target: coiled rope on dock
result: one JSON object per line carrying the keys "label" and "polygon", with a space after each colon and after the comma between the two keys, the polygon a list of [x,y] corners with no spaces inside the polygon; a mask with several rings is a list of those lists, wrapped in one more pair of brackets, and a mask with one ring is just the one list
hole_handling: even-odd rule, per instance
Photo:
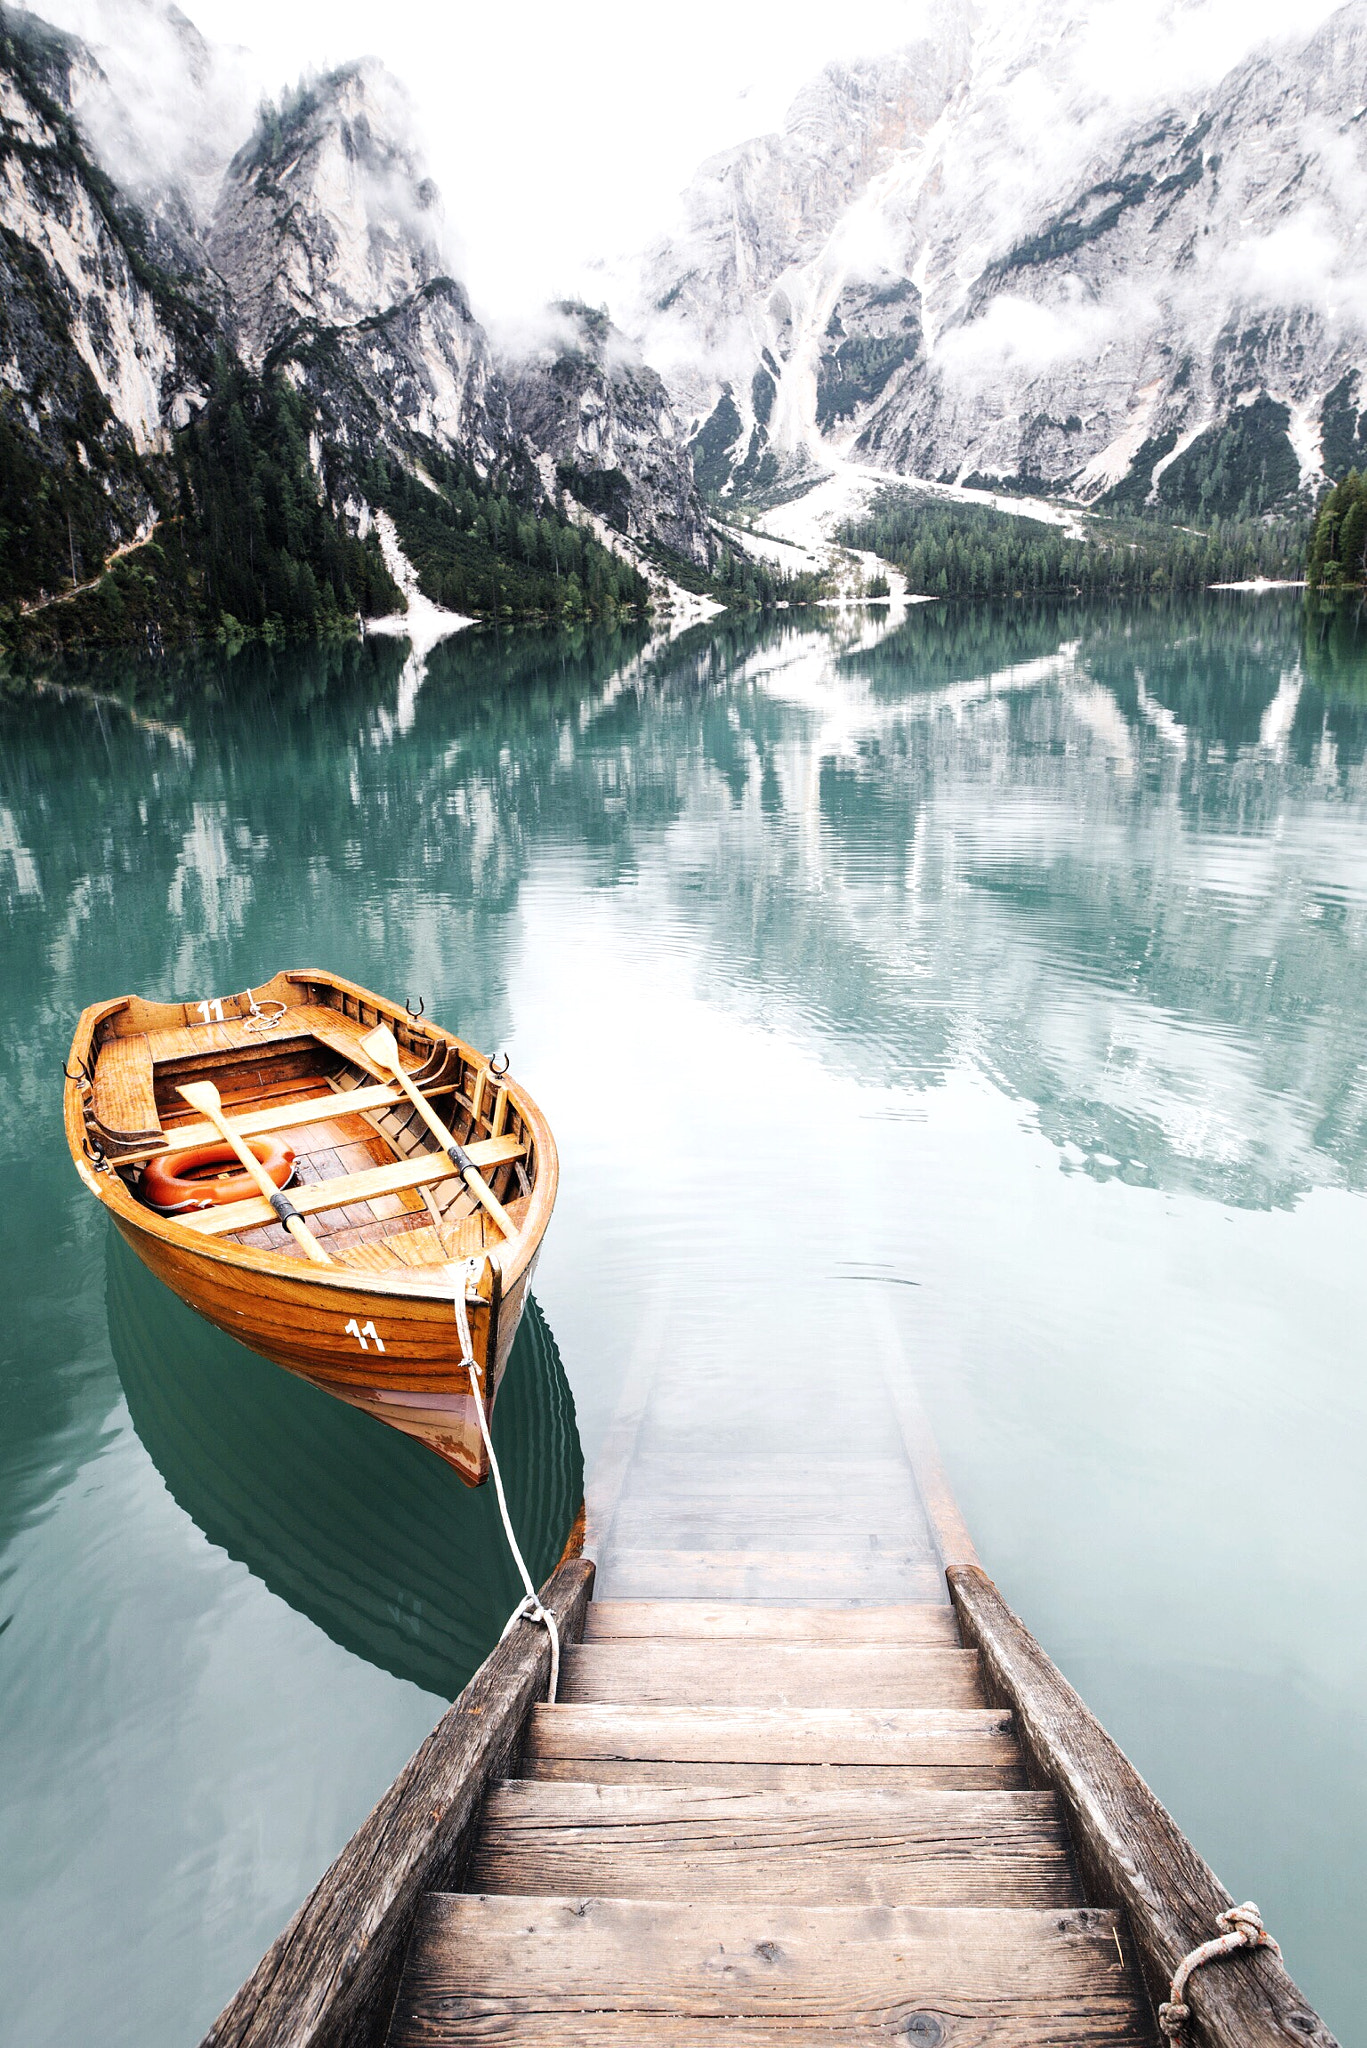
{"label": "coiled rope on dock", "polygon": [[550,1644],[550,1676],[547,1703],[554,1704],[557,1698],[560,1658],[558,1626],[552,1614],[541,1603],[513,1527],[498,1461],[495,1455],[481,1385],[482,1369],[476,1361],[466,1302],[466,1286],[477,1277],[485,1261],[474,1257],[464,1264],[461,1281],[454,1293],[454,1310],[463,1366],[467,1369],[481,1435],[489,1462],[503,1527],[512,1555],[525,1588],[525,1596],[511,1614],[499,1639],[505,1641],[522,1620],[529,1620],[546,1628]]}
{"label": "coiled rope on dock", "polygon": [[1195,1970],[1212,1961],[1243,1948],[1256,1949],[1264,1946],[1280,1957],[1280,1946],[1265,1930],[1259,1908],[1252,1902],[1246,1902],[1218,1915],[1216,1925],[1225,1932],[1196,1948],[1183,1959],[1172,1979],[1169,2000],[1159,2005],[1158,2018],[1160,2030],[1170,2040],[1180,2040],[1192,2017],[1190,2008],[1184,2001],[1187,1984]]}

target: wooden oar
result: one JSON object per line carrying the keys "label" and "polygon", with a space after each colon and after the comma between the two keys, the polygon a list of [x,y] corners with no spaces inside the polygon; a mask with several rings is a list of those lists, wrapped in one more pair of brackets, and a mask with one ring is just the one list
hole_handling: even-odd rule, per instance
{"label": "wooden oar", "polygon": [[219,1091],[211,1081],[183,1085],[177,1090],[186,1102],[208,1120],[231,1147],[283,1224],[310,1259],[321,1264],[333,1263],[291,1202],[277,1187],[250,1149],[246,1141],[232,1126],[224,1115]]}
{"label": "wooden oar", "polygon": [[510,1240],[518,1236],[518,1227],[497,1199],[465,1151],[417,1088],[402,1065],[397,1041],[388,1026],[380,1025],[360,1041],[360,1051],[378,1066],[392,1073],[470,1189]]}

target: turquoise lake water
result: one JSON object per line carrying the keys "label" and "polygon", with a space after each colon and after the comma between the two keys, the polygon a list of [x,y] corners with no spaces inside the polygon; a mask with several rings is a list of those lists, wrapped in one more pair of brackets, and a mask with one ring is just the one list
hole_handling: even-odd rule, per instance
{"label": "turquoise lake water", "polygon": [[[547,1566],[644,1342],[793,1398],[787,1360],[825,1359],[833,1398],[809,1417],[815,1440],[840,1438],[840,1384],[894,1355],[915,1379],[985,1565],[1237,1896],[1256,1898],[1302,1986],[1346,2043],[1365,2033],[1367,1978],[1355,1924],[1367,1877],[1367,639],[1345,616],[1306,628],[1295,598],[1240,595],[1163,608],[918,608],[904,623],[818,611],[699,628],[663,644],[641,629],[458,639],[415,662],[402,643],[90,669],[0,685],[0,1135],[7,1284],[0,1350],[0,2030],[5,2048],[189,2048],[494,1639],[516,1594],[487,1493],[472,1494],[424,1451],[244,1354],[162,1291],[112,1238],[64,1154],[58,1068],[82,1005],[124,991],[196,1000],[312,964],[414,996],[481,1047],[505,1047],[557,1130],[563,1187],[497,1424],[520,1525]],[[736,1447],[736,1425],[712,1395],[680,1458]]]}

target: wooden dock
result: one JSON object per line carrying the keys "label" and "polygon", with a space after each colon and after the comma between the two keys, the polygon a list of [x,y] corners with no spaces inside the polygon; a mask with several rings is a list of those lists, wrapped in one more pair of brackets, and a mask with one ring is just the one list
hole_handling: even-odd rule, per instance
{"label": "wooden dock", "polygon": [[[602,1598],[586,1560],[563,1563],[543,1594],[566,1636],[559,1703],[542,1705],[549,1659],[544,1632],[527,1625],[494,1652],[211,2031],[204,2048],[424,2048],[473,2043],[658,2044],[663,2048],[861,2048],[901,2041],[960,2048],[1118,2048],[1158,2042],[1155,2009],[1180,1958],[1210,1936],[1231,1899],[978,1567],[933,1461],[917,1457],[914,1416],[909,1445],[858,1469],[788,1454],[695,1473],[636,1439],[598,1529]],[[1332,2039],[1267,1950],[1201,1969],[1191,1982],[1192,2048],[1335,2048]]]}
{"label": "wooden dock", "polygon": [[733,2042],[947,2040],[950,2023],[1011,2047],[1046,2040],[1128,2044],[1151,2040],[1138,1979],[1121,1950],[1115,1912],[1087,1910],[1055,1793],[1029,1790],[1009,1713],[989,1706],[979,1656],[963,1647],[952,1607],[928,1605],[838,1610],[669,1602],[590,1605],[583,1646],[568,1652],[562,1705],[535,1707],[519,1775],[492,1788],[461,1894],[429,1894],[417,1921],[389,2038],[396,2048],[485,2041]]}

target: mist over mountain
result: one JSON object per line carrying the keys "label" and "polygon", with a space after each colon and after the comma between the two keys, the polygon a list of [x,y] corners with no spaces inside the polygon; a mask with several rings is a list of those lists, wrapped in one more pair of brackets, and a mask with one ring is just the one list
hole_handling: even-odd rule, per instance
{"label": "mist over mountain", "polygon": [[924,38],[884,58],[829,68],[795,103],[784,128],[708,161],[686,196],[686,226],[646,258],[634,323],[689,418],[700,474],[712,490],[743,495],[836,455],[943,482],[1010,482],[1095,503],[1226,514],[1295,502],[1364,453],[1362,376],[1367,360],[1367,6],[1352,0],[1317,29],[1246,58],[1208,89],[1142,100],[1099,86],[1094,63],[1080,61],[1080,15],[1061,5],[1005,13],[944,5]]}
{"label": "mist over mountain", "polygon": [[246,135],[234,137],[214,54],[174,7],[150,6],[163,32],[158,62],[184,95],[175,134],[161,134],[84,45],[15,10],[0,16],[0,232],[0,522],[5,540],[0,596],[23,638],[159,639],[196,631],[315,630],[402,609],[409,580],[454,616],[555,616],[671,602],[670,562],[705,575],[716,550],[663,386],[602,323],[593,375],[559,376],[555,414],[526,402],[530,382],[558,375],[563,351],[501,364],[450,265],[441,198],[422,164],[404,89],[372,60],[346,66],[255,111]]}
{"label": "mist over mountain", "polygon": [[1088,13],[1048,0],[1027,11],[941,0],[918,39],[883,56],[829,66],[796,98],[783,129],[710,158],[684,196],[682,223],[640,259],[614,310],[563,300],[531,331],[489,333],[460,281],[459,224],[479,194],[437,192],[404,88],[376,60],[359,60],[258,105],[241,54],[212,47],[169,0],[109,0],[98,50],[18,10],[0,10],[0,594],[11,639],[160,640],[164,634],[327,629],[403,607],[406,588],[462,616],[529,616],[691,602],[684,589],[754,602],[762,573],[716,516],[852,462],[879,476],[1058,497],[1085,508],[1204,521],[1307,511],[1323,484],[1367,456],[1367,0],[1233,64],[1224,75],[1169,91],[1161,70],[1118,89],[1087,40]]}

